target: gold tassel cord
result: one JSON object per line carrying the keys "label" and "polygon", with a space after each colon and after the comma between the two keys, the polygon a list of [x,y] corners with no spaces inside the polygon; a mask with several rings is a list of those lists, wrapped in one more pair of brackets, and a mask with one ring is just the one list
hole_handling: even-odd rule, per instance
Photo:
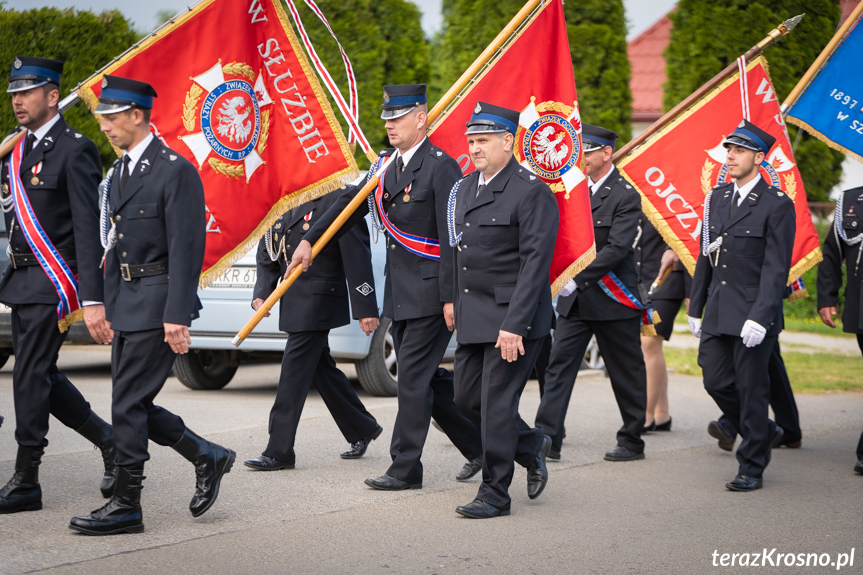
{"label": "gold tassel cord", "polygon": [[82,307],[74,312],[65,316],[62,320],[58,321],[58,328],[61,333],[65,333],[73,323],[83,320],[83,315],[84,311]]}

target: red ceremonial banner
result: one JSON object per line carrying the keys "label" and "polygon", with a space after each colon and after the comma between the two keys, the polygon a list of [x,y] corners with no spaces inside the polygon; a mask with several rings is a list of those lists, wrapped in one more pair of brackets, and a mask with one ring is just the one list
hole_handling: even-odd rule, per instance
{"label": "red ceremonial banner", "polygon": [[338,188],[359,175],[356,164],[324,94],[277,0],[204,0],[154,36],[149,37],[91,79],[77,92],[92,110],[97,103],[103,74],[122,76],[150,83],[158,93],[151,116],[151,130],[160,140],[199,168],[205,191],[208,224],[206,251],[200,283],[203,288],[254,246],[279,215],[296,206]]}
{"label": "red ceremonial banner", "polygon": [[743,74],[739,71],[710,92],[701,100],[669,123],[644,144],[616,164],[619,170],[638,190],[642,198],[642,209],[692,275],[701,245],[702,218],[705,195],[716,185],[730,181],[725,164],[727,150],[721,145],[725,137],[734,130],[742,118],[746,118],[776,138],[776,143],[762,164],[760,173],[767,183],[782,190],[795,202],[796,231],[789,285],[821,260],[820,241],[812,220],[803,183],[795,161],[775,91],[770,80],[765,59],[760,56],[745,65]]}
{"label": "red ceremonial banner", "polygon": [[515,138],[514,151],[518,160],[547,183],[555,193],[560,211],[560,224],[550,274],[552,293],[556,294],[563,286],[596,257],[589,194],[583,168],[583,150],[576,89],[562,4],[560,0],[552,0],[539,9],[531,20],[522,26],[496,60],[486,67],[454,105],[450,106],[430,129],[429,135],[433,142],[457,160],[464,174],[473,170],[467,147],[465,127],[478,100],[521,111],[520,125]]}

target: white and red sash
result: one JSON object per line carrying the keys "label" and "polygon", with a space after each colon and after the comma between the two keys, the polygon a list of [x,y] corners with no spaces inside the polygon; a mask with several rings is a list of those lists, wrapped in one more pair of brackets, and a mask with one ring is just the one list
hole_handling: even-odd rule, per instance
{"label": "white and red sash", "polygon": [[26,145],[26,138],[22,138],[21,142],[12,149],[9,165],[9,181],[18,225],[37,260],[53,284],[60,300],[57,308],[59,329],[64,332],[71,323],[79,319],[81,306],[78,296],[78,285],[77,278],[63,259],[40,224],[32,208],[20,175],[20,169]]}
{"label": "white and red sash", "polygon": [[[378,216],[381,222],[393,240],[415,255],[436,261],[440,261],[440,242],[435,239],[405,233],[398,229],[389,219],[383,206],[384,184],[386,171],[381,174],[378,186],[374,193]],[[405,191],[405,194],[409,196],[410,188],[410,184]]]}

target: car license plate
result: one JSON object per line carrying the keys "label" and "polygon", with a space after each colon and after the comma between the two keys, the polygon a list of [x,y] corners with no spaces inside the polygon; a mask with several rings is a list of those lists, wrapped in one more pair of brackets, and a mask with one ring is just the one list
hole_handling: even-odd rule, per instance
{"label": "car license plate", "polygon": [[235,266],[230,268],[209,284],[209,287],[234,288],[253,288],[256,280],[256,268],[252,267]]}

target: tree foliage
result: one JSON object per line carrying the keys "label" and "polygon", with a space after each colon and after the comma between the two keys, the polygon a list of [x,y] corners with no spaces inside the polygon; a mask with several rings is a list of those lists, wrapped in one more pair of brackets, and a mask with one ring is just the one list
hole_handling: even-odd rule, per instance
{"label": "tree foliage", "polygon": [[[565,15],[582,120],[617,131],[624,142],[630,138],[631,94],[629,88],[630,68],[626,50],[626,24],[622,0],[573,0],[564,4]],[[443,0],[443,28],[434,41],[434,58],[432,62],[432,87],[430,96],[439,99],[500,32],[524,4],[524,0]]]}
{"label": "tree foliage", "polygon": [[[705,83],[762,39],[779,23],[794,15],[805,13],[805,17],[789,35],[766,50],[770,75],[780,101],[786,97],[832,37],[838,25],[840,14],[837,0],[727,0],[720,2],[705,0],[679,0],[676,11],[670,15],[673,25],[670,43],[665,53],[668,80],[665,85],[664,104],[668,110]],[[820,201],[828,199],[830,190],[839,182],[844,155],[831,149],[816,139],[789,125],[789,134],[809,199]]]}
{"label": "tree foliage", "polygon": [[[427,83],[429,75],[429,48],[420,24],[421,13],[414,3],[405,0],[318,0],[317,2],[349,57],[357,79],[359,104],[360,125],[373,148],[389,147],[380,112],[383,84]],[[337,45],[325,27],[305,5],[298,3],[302,19],[315,48],[346,99],[348,98],[347,81],[341,56]],[[369,165],[358,148],[356,155],[361,166]],[[339,119],[347,135],[346,124],[337,111]]]}
{"label": "tree foliage", "polygon": [[[42,8],[23,11],[7,9],[0,4],[0,65],[8,72],[16,54],[57,59],[65,62],[60,88],[61,98],[70,93],[78,84],[92,75],[133,44],[137,38],[137,34],[120,12],[113,10],[98,14],[70,9]],[[97,122],[83,103],[78,103],[63,113],[68,123],[97,143],[104,165],[108,165],[117,158],[108,141],[100,132]],[[7,104],[0,107],[0,126],[5,134],[18,124],[7,98]]]}

